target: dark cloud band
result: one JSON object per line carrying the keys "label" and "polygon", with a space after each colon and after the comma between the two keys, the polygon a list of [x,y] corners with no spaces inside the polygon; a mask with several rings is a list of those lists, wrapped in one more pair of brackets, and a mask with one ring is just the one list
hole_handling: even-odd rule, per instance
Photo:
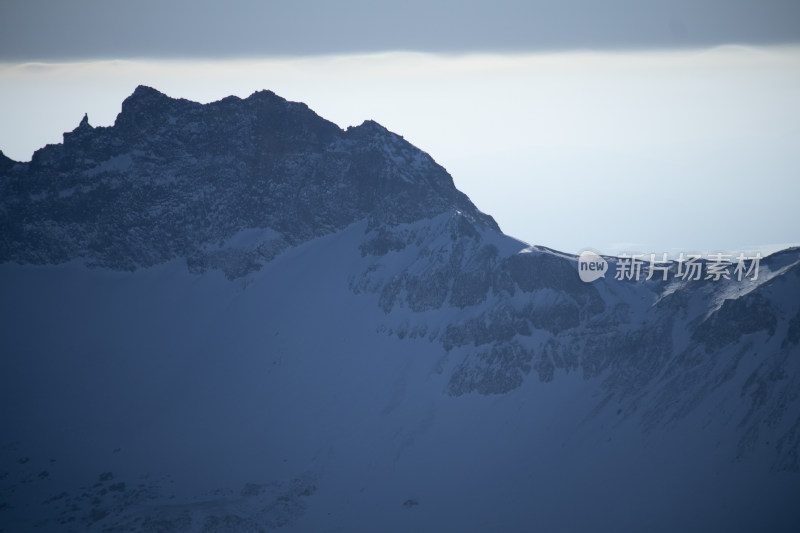
{"label": "dark cloud band", "polygon": [[226,2],[144,0],[136,2],[100,1],[6,0],[0,8],[0,61],[19,61],[117,58],[209,58],[358,53],[397,50],[453,53],[580,49],[617,49],[690,47],[729,44],[783,44],[800,42],[800,3],[789,0],[678,0],[670,2],[649,2],[626,0],[500,1],[406,0],[400,2],[341,0],[336,2],[235,0]]}

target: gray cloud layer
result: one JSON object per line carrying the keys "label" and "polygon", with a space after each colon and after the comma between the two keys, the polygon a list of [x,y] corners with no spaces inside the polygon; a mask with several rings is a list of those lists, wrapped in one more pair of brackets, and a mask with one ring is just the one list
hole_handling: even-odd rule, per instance
{"label": "gray cloud layer", "polygon": [[266,1],[250,0],[177,2],[168,0],[140,0],[133,2],[114,0],[4,0],[0,6],[0,61],[24,61],[147,57],[152,58],[233,57],[370,52],[397,50],[437,52],[524,51],[532,50],[650,48],[736,44],[779,44],[800,42],[800,3],[795,0],[572,0],[552,1],[400,0],[391,2],[354,0],[327,2],[304,0]]}

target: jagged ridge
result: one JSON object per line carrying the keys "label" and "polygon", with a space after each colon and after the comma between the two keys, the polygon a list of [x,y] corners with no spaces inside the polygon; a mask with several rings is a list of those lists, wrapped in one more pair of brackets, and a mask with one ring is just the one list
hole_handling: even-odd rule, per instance
{"label": "jagged ridge", "polygon": [[[149,87],[140,86],[125,100],[113,126],[93,128],[85,117],[74,131],[65,133],[63,144],[49,145],[37,151],[29,163],[17,163],[0,157],[0,234],[0,262],[58,263],[80,258],[91,264],[129,270],[184,256],[196,271],[211,267],[223,269],[233,278],[258,268],[284,248],[342,228],[367,217],[373,225],[413,221],[457,209],[482,226],[498,229],[492,218],[479,212],[466,196],[456,189],[450,176],[431,157],[373,121],[343,130],[315,114],[305,104],[289,102],[269,91],[259,91],[244,100],[233,96],[206,105],[169,97]],[[225,251],[224,242],[243,230],[268,227],[270,238],[243,249]]]}

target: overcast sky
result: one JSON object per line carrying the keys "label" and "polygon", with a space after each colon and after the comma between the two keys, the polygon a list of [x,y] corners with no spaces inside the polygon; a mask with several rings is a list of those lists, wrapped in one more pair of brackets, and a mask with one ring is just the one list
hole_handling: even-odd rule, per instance
{"label": "overcast sky", "polygon": [[485,0],[341,0],[324,2],[305,0],[196,0],[180,2],[165,0],[3,0],[0,4],[0,60],[8,61],[184,57],[257,57],[267,55],[307,55],[407,51],[440,52],[520,52],[543,50],[694,47],[727,44],[784,44],[800,41],[800,2],[793,0]]}
{"label": "overcast sky", "polygon": [[168,94],[204,102],[269,88],[289,100],[302,101],[343,128],[373,118],[426,151],[451,172],[456,183],[482,210],[494,216],[506,233],[526,241],[576,253],[587,246],[603,252],[765,251],[800,242],[800,150],[800,3],[796,1],[507,1],[448,1],[360,2],[262,1],[194,2],[91,0],[1,0],[0,5],[0,149],[16,160],[29,160],[33,151],[75,127],[86,111],[93,126],[112,125],[123,99],[141,82]]}

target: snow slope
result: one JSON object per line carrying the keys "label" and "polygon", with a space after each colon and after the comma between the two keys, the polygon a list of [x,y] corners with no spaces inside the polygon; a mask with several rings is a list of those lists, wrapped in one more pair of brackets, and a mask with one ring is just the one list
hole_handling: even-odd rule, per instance
{"label": "snow slope", "polygon": [[[601,375],[587,379],[579,371],[557,370],[549,383],[530,377],[505,395],[449,394],[449,379],[460,357],[428,337],[402,338],[386,332],[394,317],[379,313],[375,294],[351,292],[347,279],[369,261],[357,253],[364,227],[358,224],[292,249],[244,280],[228,281],[219,271],[193,275],[178,261],[133,272],[87,269],[76,263],[56,266],[1,265],[5,315],[2,327],[6,355],[2,358],[3,448],[3,526],[6,531],[26,530],[39,523],[44,531],[161,530],[213,531],[282,528],[299,531],[532,530],[708,531],[791,530],[798,523],[793,499],[800,485],[797,472],[776,470],[771,446],[760,442],[743,457],[738,455],[739,420],[749,403],[737,396],[742,379],[759,365],[754,355],[742,363],[740,374],[702,400],[686,416],[651,427],[626,411],[632,406],[610,395]],[[452,321],[462,310],[449,308],[436,318]],[[730,349],[717,358],[735,357]]]}

